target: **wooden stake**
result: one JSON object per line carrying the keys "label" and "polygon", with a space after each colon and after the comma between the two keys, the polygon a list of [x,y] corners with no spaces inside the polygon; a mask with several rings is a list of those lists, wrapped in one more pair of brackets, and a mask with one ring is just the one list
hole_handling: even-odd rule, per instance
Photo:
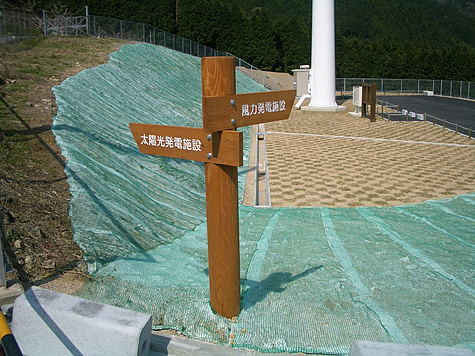
{"label": "wooden stake", "polygon": [[[210,303],[213,310],[223,316],[230,319],[239,315],[241,309],[240,298],[240,271],[239,248],[238,180],[237,167],[228,166],[211,163],[205,163],[206,202],[207,220],[210,297]],[[235,68],[234,57],[207,57],[202,59],[202,97],[230,95],[235,94]]]}

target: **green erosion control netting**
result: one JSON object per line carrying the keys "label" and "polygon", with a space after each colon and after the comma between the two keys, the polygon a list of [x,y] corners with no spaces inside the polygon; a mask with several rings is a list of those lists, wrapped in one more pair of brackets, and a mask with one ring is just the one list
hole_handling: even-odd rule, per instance
{"label": "green erosion control netting", "polygon": [[[474,267],[475,225],[475,194],[405,206],[386,208],[266,208],[240,207],[242,312],[236,320],[230,321],[212,312],[208,299],[207,252],[203,164],[140,154],[128,127],[128,122],[136,122],[201,127],[201,104],[200,59],[150,45],[138,44],[122,47],[107,64],[80,73],[54,89],[59,109],[53,128],[58,142],[67,160],[67,172],[72,194],[71,213],[76,241],[81,245],[94,278],[84,286],[78,295],[102,302],[152,314],[155,327],[176,329],[195,339],[268,352],[293,352],[346,354],[353,340],[414,343],[475,348]],[[237,72],[238,92],[265,90]],[[238,175],[243,188],[247,162]],[[244,138],[249,148],[249,129]]]}

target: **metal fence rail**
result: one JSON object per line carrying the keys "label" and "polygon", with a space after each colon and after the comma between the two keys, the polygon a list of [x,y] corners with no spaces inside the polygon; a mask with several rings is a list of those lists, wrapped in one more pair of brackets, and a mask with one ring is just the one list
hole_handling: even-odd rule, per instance
{"label": "metal fence rail", "polygon": [[43,20],[44,32],[45,36],[54,35],[69,35],[74,36],[89,35],[88,28],[88,16],[69,16],[57,15],[54,17],[48,17],[46,13],[47,12],[43,12]]}
{"label": "metal fence rail", "polygon": [[[43,12],[41,16],[33,13],[4,9],[0,8],[0,41],[11,41],[34,36],[40,36],[42,31],[44,36],[55,35],[91,35],[99,37],[109,37],[132,41],[145,42],[162,46],[198,57],[211,56],[234,56],[237,68],[246,75],[266,87],[273,90],[281,89],[275,81],[270,79],[268,75],[249,63],[229,53],[217,50],[149,25],[123,20],[90,15],[86,5],[86,16],[67,16]],[[442,80],[414,79],[360,78],[336,78],[336,85],[337,91],[342,93],[351,93],[353,86],[360,86],[364,82],[376,84],[378,92],[395,94],[421,93],[429,91],[436,95],[440,95],[475,100],[475,82]]]}
{"label": "metal fence rail", "polygon": [[132,41],[144,42],[156,45],[160,45],[168,48],[195,56],[201,57],[210,56],[226,56],[231,54],[217,50],[200,44],[182,37],[157,28],[140,23],[91,15],[89,18],[89,34],[98,37],[109,37]]}
{"label": "metal fence rail", "polygon": [[421,94],[428,91],[433,93],[434,95],[438,95],[475,100],[475,82],[462,81],[442,80],[414,79],[396,79],[374,78],[337,78],[336,83],[337,91],[343,93],[352,92],[353,86],[360,86],[364,82],[377,84],[377,91],[386,94],[410,94],[414,93]]}
{"label": "metal fence rail", "polygon": [[422,114],[418,114],[400,109],[399,105],[394,104],[378,99],[376,107],[376,114],[385,120],[390,121],[415,121],[431,123],[438,126],[468,137],[469,138],[475,138],[473,134],[472,127],[465,127],[456,123],[451,122],[426,113]]}
{"label": "metal fence rail", "polygon": [[11,42],[40,35],[42,33],[36,28],[41,22],[35,13],[0,8],[0,42]]}

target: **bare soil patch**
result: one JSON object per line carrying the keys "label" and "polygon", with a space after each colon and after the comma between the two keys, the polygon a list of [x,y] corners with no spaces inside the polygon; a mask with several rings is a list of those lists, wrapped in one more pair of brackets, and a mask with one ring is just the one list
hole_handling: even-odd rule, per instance
{"label": "bare soil patch", "polygon": [[[55,99],[51,90],[53,86],[84,69],[93,67],[106,62],[110,53],[118,50],[123,42],[112,39],[99,39],[88,37],[50,37],[5,44],[0,47],[0,222],[0,230],[4,249],[15,272],[10,278],[18,278],[27,287],[32,284],[41,284],[53,276],[60,274],[77,266],[81,260],[81,251],[72,238],[72,232],[69,214],[69,204],[70,194],[64,171],[65,161],[51,131],[52,119],[56,112]],[[76,269],[76,274],[82,275],[81,269]]]}

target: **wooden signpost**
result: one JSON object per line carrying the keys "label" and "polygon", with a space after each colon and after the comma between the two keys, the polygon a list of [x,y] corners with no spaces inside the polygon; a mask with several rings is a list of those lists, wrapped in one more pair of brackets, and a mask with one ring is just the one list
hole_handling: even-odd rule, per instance
{"label": "wooden signpost", "polygon": [[210,304],[214,311],[227,318],[237,317],[241,311],[240,298],[239,226],[238,199],[238,182],[237,167],[243,165],[243,139],[242,132],[235,131],[235,128],[260,123],[288,119],[295,96],[295,90],[289,90],[235,95],[235,70],[234,57],[204,57],[201,62],[202,80],[203,128],[197,128],[131,123],[130,128],[141,153],[192,160],[205,162],[206,210],[207,220],[209,277],[210,285]]}
{"label": "wooden signpost", "polygon": [[371,106],[370,117],[370,122],[376,122],[376,115],[375,117],[376,109],[376,92],[377,88],[375,83],[371,84],[363,82],[362,87],[362,104],[361,117],[365,119],[367,112],[367,106],[369,105]]}

